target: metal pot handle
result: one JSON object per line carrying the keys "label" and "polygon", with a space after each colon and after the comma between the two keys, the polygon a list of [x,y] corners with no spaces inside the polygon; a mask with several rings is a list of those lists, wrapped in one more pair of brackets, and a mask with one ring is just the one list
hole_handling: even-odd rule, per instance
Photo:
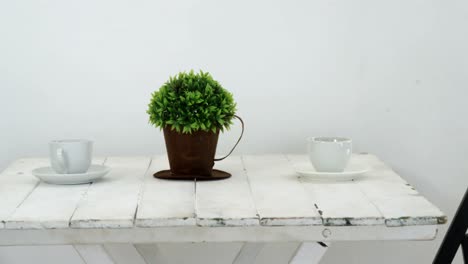
{"label": "metal pot handle", "polygon": [[215,158],[214,161],[219,161],[223,160],[232,154],[232,153],[242,138],[244,131],[244,123],[243,121],[239,116],[235,115],[233,116],[236,117],[241,123],[242,127],[242,131],[240,136],[236,143],[229,153],[225,156],[221,158]]}

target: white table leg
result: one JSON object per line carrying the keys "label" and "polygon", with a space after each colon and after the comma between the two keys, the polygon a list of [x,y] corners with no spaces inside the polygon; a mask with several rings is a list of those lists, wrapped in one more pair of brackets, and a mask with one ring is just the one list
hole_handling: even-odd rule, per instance
{"label": "white table leg", "polygon": [[78,253],[82,259],[84,263],[89,264],[115,264],[112,260],[108,253],[107,253],[102,245],[73,245],[73,246]]}
{"label": "white table leg", "polygon": [[262,249],[264,247],[265,243],[252,243],[248,242],[243,245],[243,246],[236,257],[233,262],[233,264],[249,264],[254,263],[255,260],[257,256]]}
{"label": "white table leg", "polygon": [[[107,244],[103,245],[74,245],[75,249],[86,264],[126,264],[130,263],[135,264],[147,264],[147,262],[141,253],[136,248],[134,244]],[[328,248],[329,243],[326,244],[322,242],[304,242],[299,247],[291,259],[289,263],[294,264],[308,264],[319,263]],[[255,262],[259,254],[264,248],[267,243],[245,243],[232,263],[235,264],[250,264]],[[155,244],[145,246],[156,246]],[[140,247],[143,245],[137,245]]]}
{"label": "white table leg", "polygon": [[319,263],[321,259],[330,245],[329,243],[317,242],[305,242],[301,244],[296,253],[293,257],[290,262],[290,264],[315,264]]}
{"label": "white table leg", "polygon": [[137,250],[133,244],[105,244],[104,246],[105,250],[109,255],[111,257],[115,264],[147,264],[144,258],[143,257]]}
{"label": "white table leg", "polygon": [[95,244],[97,245],[91,244],[93,245],[72,245],[86,264],[126,264],[130,263],[135,264],[146,264],[145,260],[137,250],[133,244],[107,244],[103,245]]}

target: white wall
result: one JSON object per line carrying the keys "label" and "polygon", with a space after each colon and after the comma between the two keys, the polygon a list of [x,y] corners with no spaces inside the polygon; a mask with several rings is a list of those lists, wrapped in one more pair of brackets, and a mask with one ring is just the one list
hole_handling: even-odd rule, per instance
{"label": "white wall", "polygon": [[[207,70],[236,96],[240,116],[244,117],[247,128],[245,137],[237,153],[300,152],[304,150],[304,139],[311,135],[345,135],[354,138],[356,150],[375,153],[390,164],[421,192],[451,217],[468,184],[468,111],[466,106],[468,73],[468,2],[461,0],[413,0],[375,1],[371,0],[233,1],[198,0],[166,1],[91,1],[10,1],[2,0],[0,8],[0,169],[18,157],[47,155],[47,143],[50,139],[81,137],[96,140],[96,153],[104,155],[151,154],[164,152],[164,143],[160,131],[148,125],[145,111],[152,91],[156,89],[172,74],[192,68]],[[429,263],[440,241],[431,242],[391,242],[339,244],[328,252],[323,263]],[[235,139],[238,129],[221,138],[220,152],[225,151]]]}

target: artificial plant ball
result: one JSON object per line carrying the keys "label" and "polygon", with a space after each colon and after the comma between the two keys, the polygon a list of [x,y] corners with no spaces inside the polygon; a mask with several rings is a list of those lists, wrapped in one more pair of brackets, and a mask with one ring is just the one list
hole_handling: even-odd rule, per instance
{"label": "artificial plant ball", "polygon": [[229,129],[236,110],[236,103],[234,102],[232,94],[225,89],[216,81],[212,77],[208,72],[201,71],[195,74],[193,70],[189,72],[182,72],[175,76],[170,78],[167,82],[162,85],[159,90],[154,92],[147,112],[150,117],[150,121],[153,125],[162,129],[168,127],[181,133],[191,133],[199,130],[206,131],[211,131],[215,133],[219,130]]}

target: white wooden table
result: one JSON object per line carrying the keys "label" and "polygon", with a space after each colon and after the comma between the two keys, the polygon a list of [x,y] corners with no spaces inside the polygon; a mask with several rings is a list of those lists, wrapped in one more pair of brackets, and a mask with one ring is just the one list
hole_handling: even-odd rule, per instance
{"label": "white wooden table", "polygon": [[169,167],[166,156],[148,157],[118,157],[98,158],[94,162],[109,165],[113,171],[102,180],[92,184],[68,186],[51,185],[40,182],[31,175],[31,170],[37,167],[49,165],[47,159],[18,159],[0,175],[0,245],[39,245],[72,244],[86,263],[123,263],[122,258],[135,263],[150,263],[155,253],[144,247],[149,243],[174,242],[242,242],[233,263],[253,263],[259,251],[267,244],[273,242],[296,241],[303,242],[292,256],[290,263],[317,263],[332,241],[381,240],[430,240],[436,237],[438,225],[447,222],[444,214],[422,196],[409,184],[373,155],[359,154],[352,157],[352,162],[367,164],[373,169],[358,180],[338,183],[317,182],[296,176],[292,164],[306,161],[306,157],[301,155],[254,155],[234,156],[216,164],[216,168],[231,172],[233,176],[227,180],[208,182],[167,181],[153,178],[152,173]]}

